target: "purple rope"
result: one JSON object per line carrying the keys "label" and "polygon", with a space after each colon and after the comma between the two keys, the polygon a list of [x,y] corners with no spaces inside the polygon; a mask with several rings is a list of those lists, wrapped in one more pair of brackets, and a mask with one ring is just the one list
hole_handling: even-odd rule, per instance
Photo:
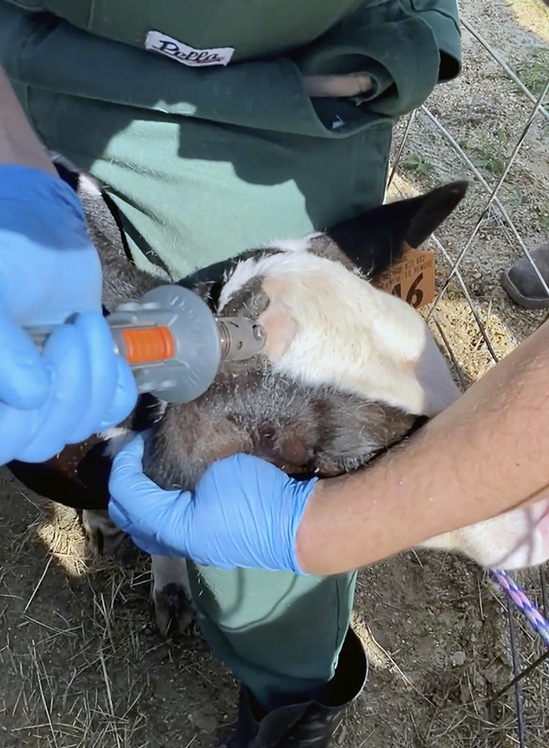
{"label": "purple rope", "polygon": [[513,603],[525,617],[533,630],[542,640],[545,645],[549,648],[549,623],[546,619],[517,583],[503,570],[493,570],[489,572],[491,578]]}

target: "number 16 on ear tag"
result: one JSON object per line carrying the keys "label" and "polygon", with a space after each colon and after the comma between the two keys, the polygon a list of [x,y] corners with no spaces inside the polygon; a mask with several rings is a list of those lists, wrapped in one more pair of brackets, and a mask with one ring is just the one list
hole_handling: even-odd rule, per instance
{"label": "number 16 on ear tag", "polygon": [[434,252],[409,248],[405,252],[401,260],[391,266],[375,284],[380,289],[399,297],[416,308],[423,306],[431,302],[435,294],[435,256]]}

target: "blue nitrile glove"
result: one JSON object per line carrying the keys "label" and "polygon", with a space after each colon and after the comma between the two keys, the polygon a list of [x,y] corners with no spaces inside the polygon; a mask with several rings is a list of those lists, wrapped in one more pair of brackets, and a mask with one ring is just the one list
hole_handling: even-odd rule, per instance
{"label": "blue nitrile glove", "polygon": [[[128,364],[114,353],[112,336],[101,312],[101,270],[97,252],[88,238],[80,202],[72,190],[58,178],[36,169],[3,164],[0,168],[0,465],[14,459],[36,463],[51,458],[68,443],[76,443],[96,432],[120,422],[136,404],[136,385]],[[71,324],[63,324],[49,337],[42,356],[22,327],[63,323],[75,313],[79,313]]]}
{"label": "blue nitrile glove", "polygon": [[239,454],[216,462],[205,473],[194,492],[161,489],[142,473],[144,441],[142,436],[136,436],[114,459],[109,486],[111,495],[109,514],[117,526],[129,534],[137,545],[150,554],[187,557],[200,564],[226,568],[260,568],[268,570],[283,570],[302,574],[295,555],[296,532],[317,479],[296,481],[271,464],[250,455]]}

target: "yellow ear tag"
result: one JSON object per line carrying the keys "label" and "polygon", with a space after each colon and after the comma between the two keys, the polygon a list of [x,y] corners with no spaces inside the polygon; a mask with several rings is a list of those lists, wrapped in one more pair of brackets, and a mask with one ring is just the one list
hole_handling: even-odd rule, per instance
{"label": "yellow ear tag", "polygon": [[381,276],[373,282],[377,288],[399,297],[416,308],[423,306],[431,302],[435,294],[435,253],[431,251],[415,249],[405,244],[405,250],[401,259],[395,263]]}

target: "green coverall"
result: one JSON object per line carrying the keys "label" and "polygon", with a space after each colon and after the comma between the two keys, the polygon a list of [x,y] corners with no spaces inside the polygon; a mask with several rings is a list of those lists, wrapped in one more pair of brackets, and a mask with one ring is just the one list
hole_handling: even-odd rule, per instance
{"label": "green coverall", "polygon": [[[44,142],[99,179],[119,209],[133,258],[140,267],[175,278],[273,239],[298,237],[326,227],[383,200],[393,121],[422,103],[438,81],[450,79],[460,71],[460,45],[456,0],[0,0],[0,61],[11,78],[30,119]],[[247,685],[264,708],[273,708],[301,696],[313,697],[332,676],[351,616],[354,575],[325,579],[259,571],[195,567],[190,571],[193,595],[202,629],[214,653]],[[367,72],[374,82],[369,92],[350,99],[309,99],[302,76],[359,72]]]}

